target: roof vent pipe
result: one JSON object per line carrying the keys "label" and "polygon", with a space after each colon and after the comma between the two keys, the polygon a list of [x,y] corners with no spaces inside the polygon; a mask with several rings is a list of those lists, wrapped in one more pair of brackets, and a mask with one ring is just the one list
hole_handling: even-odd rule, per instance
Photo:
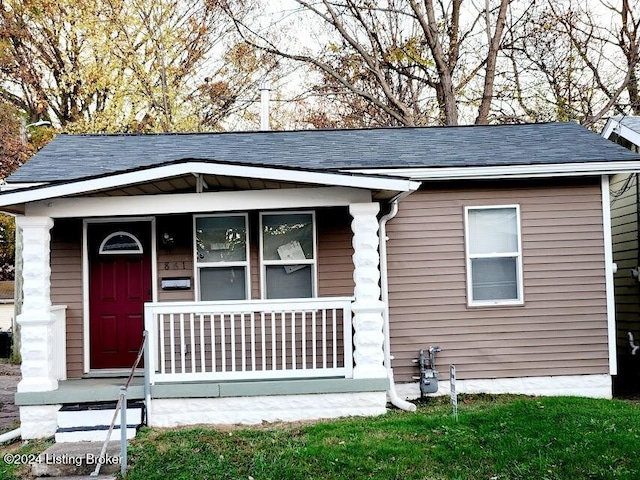
{"label": "roof vent pipe", "polygon": [[260,114],[261,124],[260,128],[262,131],[266,131],[270,130],[269,123],[269,118],[270,114],[269,110],[270,96],[270,83],[267,79],[261,83],[260,87],[261,97],[261,116]]}

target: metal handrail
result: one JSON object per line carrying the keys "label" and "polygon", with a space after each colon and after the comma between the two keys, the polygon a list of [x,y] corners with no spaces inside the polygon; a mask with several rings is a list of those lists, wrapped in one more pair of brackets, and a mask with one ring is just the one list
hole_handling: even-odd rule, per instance
{"label": "metal handrail", "polygon": [[[121,474],[123,478],[126,476],[127,460],[127,425],[126,421],[127,399],[127,390],[130,385],[140,361],[146,349],[146,343],[148,336],[146,329],[143,333],[143,339],[135,361],[131,369],[130,375],[124,385],[120,387],[120,391],[112,420],[95,469],[89,476],[98,476],[104,460],[108,444],[115,425],[116,419],[119,411],[121,411],[121,424],[120,428],[121,432]],[[145,380],[145,397],[147,389]]]}

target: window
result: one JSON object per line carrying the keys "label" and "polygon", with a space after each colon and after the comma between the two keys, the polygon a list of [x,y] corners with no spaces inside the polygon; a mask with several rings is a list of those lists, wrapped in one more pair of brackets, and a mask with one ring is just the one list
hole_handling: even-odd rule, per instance
{"label": "window", "polygon": [[261,233],[260,238],[262,278],[262,297],[270,299],[315,297],[316,293],[316,264],[315,217],[313,212],[289,212],[287,213],[264,213],[260,215]]}
{"label": "window", "polygon": [[99,248],[99,254],[143,254],[143,248],[141,242],[132,234],[122,231],[118,231],[107,236],[102,242]]}
{"label": "window", "polygon": [[204,301],[213,300],[243,300],[248,298],[249,280],[247,214],[232,215],[195,216],[195,261],[198,285],[198,299]]}
{"label": "window", "polygon": [[465,211],[467,266],[467,292],[469,305],[511,305],[523,303],[523,288],[519,206],[466,207]]}

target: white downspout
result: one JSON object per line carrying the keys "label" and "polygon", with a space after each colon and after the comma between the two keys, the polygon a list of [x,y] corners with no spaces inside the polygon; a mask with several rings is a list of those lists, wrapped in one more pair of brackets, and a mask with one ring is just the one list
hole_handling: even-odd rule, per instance
{"label": "white downspout", "polygon": [[379,222],[379,249],[380,261],[381,283],[381,297],[384,304],[383,316],[384,322],[384,364],[387,370],[389,382],[389,389],[387,393],[392,404],[396,407],[403,410],[412,412],[416,411],[416,405],[400,398],[396,392],[393,371],[391,365],[390,341],[389,324],[389,300],[387,270],[387,252],[386,243],[388,239],[386,233],[386,223],[397,215],[398,211],[398,200],[394,199],[391,204],[391,210],[386,214],[382,216]]}
{"label": "white downspout", "polygon": [[21,436],[21,428],[18,428],[0,435],[0,444],[6,442],[11,441]]}

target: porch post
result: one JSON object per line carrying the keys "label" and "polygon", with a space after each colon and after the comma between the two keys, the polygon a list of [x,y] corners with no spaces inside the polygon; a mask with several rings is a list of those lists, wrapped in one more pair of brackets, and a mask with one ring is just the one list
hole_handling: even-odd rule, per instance
{"label": "porch post", "polygon": [[22,313],[16,318],[21,330],[21,364],[22,378],[17,388],[18,392],[31,392],[50,391],[58,388],[58,384],[54,371],[53,325],[55,318],[51,312],[50,283],[50,231],[54,221],[49,217],[16,217],[16,226],[22,230],[23,240],[23,302]]}
{"label": "porch post", "polygon": [[353,256],[355,289],[355,300],[352,305],[354,334],[354,363],[353,378],[385,378],[387,374],[383,364],[384,357],[383,346],[384,341],[383,326],[383,313],[384,305],[380,298],[380,289],[379,285],[380,275],[379,265],[380,261],[378,249],[379,245],[378,234],[379,225],[377,217],[380,207],[378,203],[356,203],[349,206],[350,213],[353,218],[351,225],[353,233],[352,243],[354,250]]}

